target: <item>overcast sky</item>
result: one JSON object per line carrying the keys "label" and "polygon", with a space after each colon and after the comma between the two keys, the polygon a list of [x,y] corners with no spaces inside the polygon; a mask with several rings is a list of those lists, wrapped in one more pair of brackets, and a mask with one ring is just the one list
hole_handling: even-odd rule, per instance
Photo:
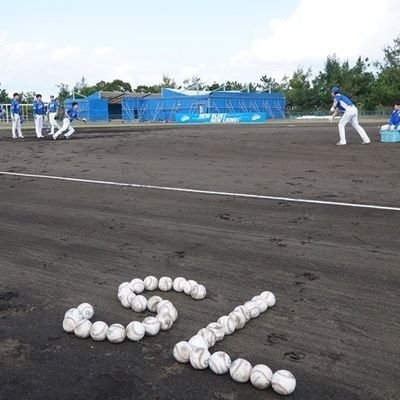
{"label": "overcast sky", "polygon": [[374,59],[381,58],[383,46],[390,44],[399,32],[400,4],[393,0],[352,0],[342,1],[312,0],[204,0],[200,1],[178,0],[68,0],[62,1],[38,0],[18,3],[0,0],[0,84],[10,93],[21,90],[40,92],[46,95],[56,92],[56,84],[62,82],[72,85],[84,76],[91,85],[101,80],[123,79],[134,85],[160,83],[163,73],[168,74],[178,82],[193,75],[198,75],[208,83],[232,80],[257,82],[262,75],[266,74],[280,80],[284,74],[290,74],[298,66],[311,67],[316,71],[321,68],[327,56],[335,53],[341,58],[353,61],[360,55]]}

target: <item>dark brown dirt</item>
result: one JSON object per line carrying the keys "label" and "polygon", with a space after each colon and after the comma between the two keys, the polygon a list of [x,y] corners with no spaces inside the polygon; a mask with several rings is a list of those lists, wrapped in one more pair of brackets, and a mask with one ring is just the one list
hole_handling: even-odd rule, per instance
{"label": "dark brown dirt", "polygon": [[[198,330],[265,289],[277,295],[277,304],[238,332],[216,345],[215,350],[226,350],[233,358],[244,357],[253,364],[265,363],[273,369],[291,369],[298,381],[292,400],[399,399],[399,347],[400,212],[136,189],[0,175],[0,399],[212,399],[225,400],[281,398],[270,389],[260,392],[248,384],[236,384],[227,376],[216,376],[210,371],[194,371],[190,366],[177,364],[171,355],[174,343],[189,338]],[[117,129],[79,129],[71,141],[36,140],[28,135],[24,142],[15,142],[3,136],[0,140],[0,170],[221,191],[393,206],[399,207],[399,144],[375,143],[361,147],[358,135],[348,128],[348,147],[336,147],[337,127],[325,124],[277,125],[254,126],[152,126]],[[81,340],[62,331],[61,324],[65,310],[86,300],[95,306],[95,319],[125,323],[143,317],[121,307],[116,298],[116,287],[123,281],[149,275],[193,278],[207,286],[208,296],[202,303],[173,292],[162,295],[175,303],[180,315],[173,329],[137,343],[125,342],[120,345]],[[376,126],[366,126],[371,138],[375,138]]]}

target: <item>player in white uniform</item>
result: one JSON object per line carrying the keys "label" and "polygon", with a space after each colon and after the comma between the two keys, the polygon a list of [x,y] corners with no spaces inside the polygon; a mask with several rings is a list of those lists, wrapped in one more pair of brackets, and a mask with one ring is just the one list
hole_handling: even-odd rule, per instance
{"label": "player in white uniform", "polygon": [[60,130],[60,126],[55,118],[58,108],[58,103],[54,96],[50,96],[50,101],[48,104],[48,111],[49,121],[51,128],[51,130],[50,135],[54,135],[55,131],[55,127]]}
{"label": "player in white uniform", "polygon": [[18,92],[13,94],[13,99],[11,104],[11,108],[12,130],[12,137],[13,139],[17,139],[17,132],[18,134],[18,138],[24,139],[22,138],[24,138],[22,134],[21,123],[21,106],[19,100],[19,96]]}

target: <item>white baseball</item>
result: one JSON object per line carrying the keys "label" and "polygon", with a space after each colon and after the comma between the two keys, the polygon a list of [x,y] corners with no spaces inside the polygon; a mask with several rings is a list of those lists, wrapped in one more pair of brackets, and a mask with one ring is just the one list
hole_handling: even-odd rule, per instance
{"label": "white baseball", "polygon": [[256,296],[252,298],[252,301],[257,304],[260,309],[260,312],[263,313],[267,310],[268,306],[266,301],[265,301],[263,297],[259,296]]}
{"label": "white baseball", "polygon": [[105,322],[101,321],[97,321],[92,324],[92,325],[90,329],[90,335],[93,340],[98,341],[102,341],[106,339],[107,335],[108,326]]}
{"label": "white baseball", "polygon": [[142,311],[146,310],[147,304],[147,299],[142,295],[137,295],[133,298],[132,299],[130,305],[133,311],[134,310],[136,312],[144,312]]}
{"label": "white baseball", "polygon": [[145,333],[145,329],[142,323],[138,321],[132,321],[127,325],[126,330],[126,334],[129,340],[134,341],[139,341],[144,337]]}
{"label": "white baseball", "polygon": [[190,359],[190,354],[192,351],[192,349],[189,343],[185,341],[180,341],[182,342],[179,342],[174,346],[173,353],[175,360],[181,363],[188,363]]}
{"label": "white baseball", "polygon": [[81,313],[76,309],[75,308],[76,311],[71,312],[64,318],[63,323],[63,330],[70,333],[74,331],[76,324],[84,319]]}
{"label": "white baseball", "polygon": [[120,302],[123,307],[126,308],[130,308],[133,300],[136,296],[134,293],[130,292],[126,294],[121,296],[120,298]]}
{"label": "white baseball", "polygon": [[77,320],[83,319],[84,318],[83,316],[77,308],[72,308],[68,310],[67,311],[64,316],[64,318],[71,317]]}
{"label": "white baseball", "polygon": [[250,315],[251,318],[257,318],[261,313],[260,307],[259,307],[257,303],[253,301],[249,301],[244,304],[244,306],[248,311]]}
{"label": "white baseball", "polygon": [[153,291],[157,289],[158,287],[158,279],[154,276],[147,276],[143,281],[145,289],[151,291]]}
{"label": "white baseball", "polygon": [[151,317],[146,317],[142,322],[143,325],[145,329],[145,333],[150,336],[154,336],[155,335],[159,332],[160,328],[160,322],[154,317],[153,317],[149,316]]}
{"label": "white baseball", "polygon": [[223,340],[225,335],[225,333],[224,328],[220,324],[216,322],[213,322],[209,324],[208,323],[207,328],[212,330],[215,333],[217,342]]}
{"label": "white baseball", "polygon": [[134,278],[130,283],[130,287],[135,294],[139,294],[143,292],[144,290],[144,283],[141,279],[137,278]]}
{"label": "white baseball", "polygon": [[206,296],[206,289],[204,285],[199,284],[195,286],[192,289],[190,294],[193,299],[197,300],[201,300],[205,298]]}
{"label": "white baseball", "polygon": [[250,375],[252,368],[251,364],[246,360],[241,358],[239,358],[232,362],[231,366],[229,370],[231,376],[233,380],[240,383],[244,383],[248,381],[250,379]]}
{"label": "white baseball", "polygon": [[76,336],[83,339],[89,337],[92,324],[88,319],[83,319],[76,324],[74,331],[75,336]]}
{"label": "white baseball", "polygon": [[274,306],[276,302],[276,298],[274,294],[272,292],[268,291],[265,291],[260,294],[260,295],[266,302],[268,307],[270,307]]}
{"label": "white baseball", "polygon": [[132,290],[130,286],[125,286],[118,290],[118,294],[117,296],[120,301],[121,301],[121,298],[130,294],[133,294]]}
{"label": "white baseball", "polygon": [[81,303],[77,308],[80,313],[81,311],[82,316],[86,319],[90,319],[92,318],[94,314],[94,310],[93,306],[88,303]]}
{"label": "white baseball", "polygon": [[251,318],[251,317],[250,313],[248,309],[242,305],[238,306],[234,309],[234,312],[241,312],[244,316],[247,323]]}
{"label": "white baseball", "polygon": [[110,325],[107,331],[107,339],[112,343],[119,343],[123,342],[126,336],[126,331],[124,326],[118,323],[117,323]]}
{"label": "white baseball", "polygon": [[208,349],[208,344],[207,340],[201,335],[197,334],[190,338],[188,342],[193,350],[196,349]]}
{"label": "white baseball", "polygon": [[242,312],[235,311],[231,311],[233,312],[229,313],[229,317],[234,321],[235,325],[235,330],[237,330],[241,329],[245,326],[246,322],[246,319]]}
{"label": "white baseball", "polygon": [[273,374],[273,373],[269,367],[263,364],[258,364],[252,368],[250,376],[250,380],[253,386],[261,390],[265,389],[270,386]]}
{"label": "white baseball", "polygon": [[194,369],[203,369],[207,368],[209,364],[209,360],[211,356],[210,352],[207,349],[203,348],[194,348],[190,354],[190,363]]}
{"label": "white baseball", "polygon": [[124,288],[129,288],[130,290],[130,282],[124,282],[120,284],[118,288],[118,292]]}
{"label": "white baseball", "polygon": [[178,313],[171,301],[167,300],[161,300],[161,301],[157,303],[155,307],[155,311],[160,314],[163,310],[163,308],[166,308],[169,312],[174,322],[175,322],[178,317]]}
{"label": "white baseball", "polygon": [[225,352],[221,351],[219,351],[212,354],[209,360],[209,367],[214,373],[219,375],[224,374],[228,372],[231,366],[231,359],[229,355]]}
{"label": "white baseball", "polygon": [[[172,326],[174,321],[173,320],[168,310],[167,312],[162,312],[158,314],[156,318],[160,323],[160,329],[163,331],[169,330]],[[167,309],[165,308],[164,308],[165,310]]]}
{"label": "white baseball", "polygon": [[196,281],[192,280],[188,280],[182,283],[182,288],[185,294],[190,295],[194,287],[198,285]]}
{"label": "white baseball", "polygon": [[152,312],[156,312],[156,307],[159,302],[163,300],[162,299],[160,296],[151,296],[147,301],[147,306],[148,310]]}
{"label": "white baseball", "polygon": [[211,329],[207,328],[201,328],[197,333],[197,335],[199,335],[203,336],[206,340],[209,348],[214,346],[216,342],[217,341],[215,332]]}
{"label": "white baseball", "polygon": [[278,370],[273,374],[272,379],[272,387],[277,394],[284,395],[288,395],[292,393],[295,389],[296,385],[296,380],[294,376],[290,371],[284,370]]}
{"label": "white baseball", "polygon": [[230,316],[225,315],[225,316],[220,317],[217,321],[222,327],[224,331],[225,335],[230,335],[233,333],[234,333],[236,327],[235,322]]}
{"label": "white baseball", "polygon": [[174,279],[173,284],[173,290],[177,292],[181,292],[183,291],[183,287],[182,286],[185,281],[186,283],[186,279],[182,277],[178,277]]}
{"label": "white baseball", "polygon": [[159,279],[158,288],[162,291],[169,291],[172,289],[173,283],[171,278],[169,277],[162,277]]}

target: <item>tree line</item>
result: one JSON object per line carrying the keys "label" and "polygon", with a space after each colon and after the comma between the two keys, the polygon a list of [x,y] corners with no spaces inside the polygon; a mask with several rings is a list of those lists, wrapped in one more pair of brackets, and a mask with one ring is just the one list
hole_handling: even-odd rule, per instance
{"label": "tree line", "polygon": [[[331,104],[330,90],[331,86],[338,86],[353,99],[362,111],[372,111],[385,110],[400,98],[400,36],[394,39],[392,44],[383,48],[383,56],[381,60],[372,61],[368,58],[359,57],[352,66],[348,60],[341,60],[335,55],[331,55],[326,58],[323,69],[314,75],[311,69],[300,66],[289,76],[284,76],[282,80],[278,81],[266,74],[261,77],[258,82],[245,83],[233,81],[206,83],[198,76],[185,79],[179,86],[174,79],[165,74],[160,83],[152,85],[139,85],[135,88],[128,82],[117,79],[111,82],[101,81],[91,86],[84,77],[71,88],[67,84],[63,83],[56,85],[58,91],[57,95],[61,101],[74,95],[76,98],[88,96],[99,91],[113,91],[147,93],[160,93],[162,88],[167,88],[207,90],[235,90],[253,92],[267,91],[284,93],[286,99],[288,111],[297,112],[306,112],[325,111]],[[31,103],[34,99],[35,92],[22,92],[22,102]],[[10,102],[10,97],[6,90],[0,87],[0,103]]]}

